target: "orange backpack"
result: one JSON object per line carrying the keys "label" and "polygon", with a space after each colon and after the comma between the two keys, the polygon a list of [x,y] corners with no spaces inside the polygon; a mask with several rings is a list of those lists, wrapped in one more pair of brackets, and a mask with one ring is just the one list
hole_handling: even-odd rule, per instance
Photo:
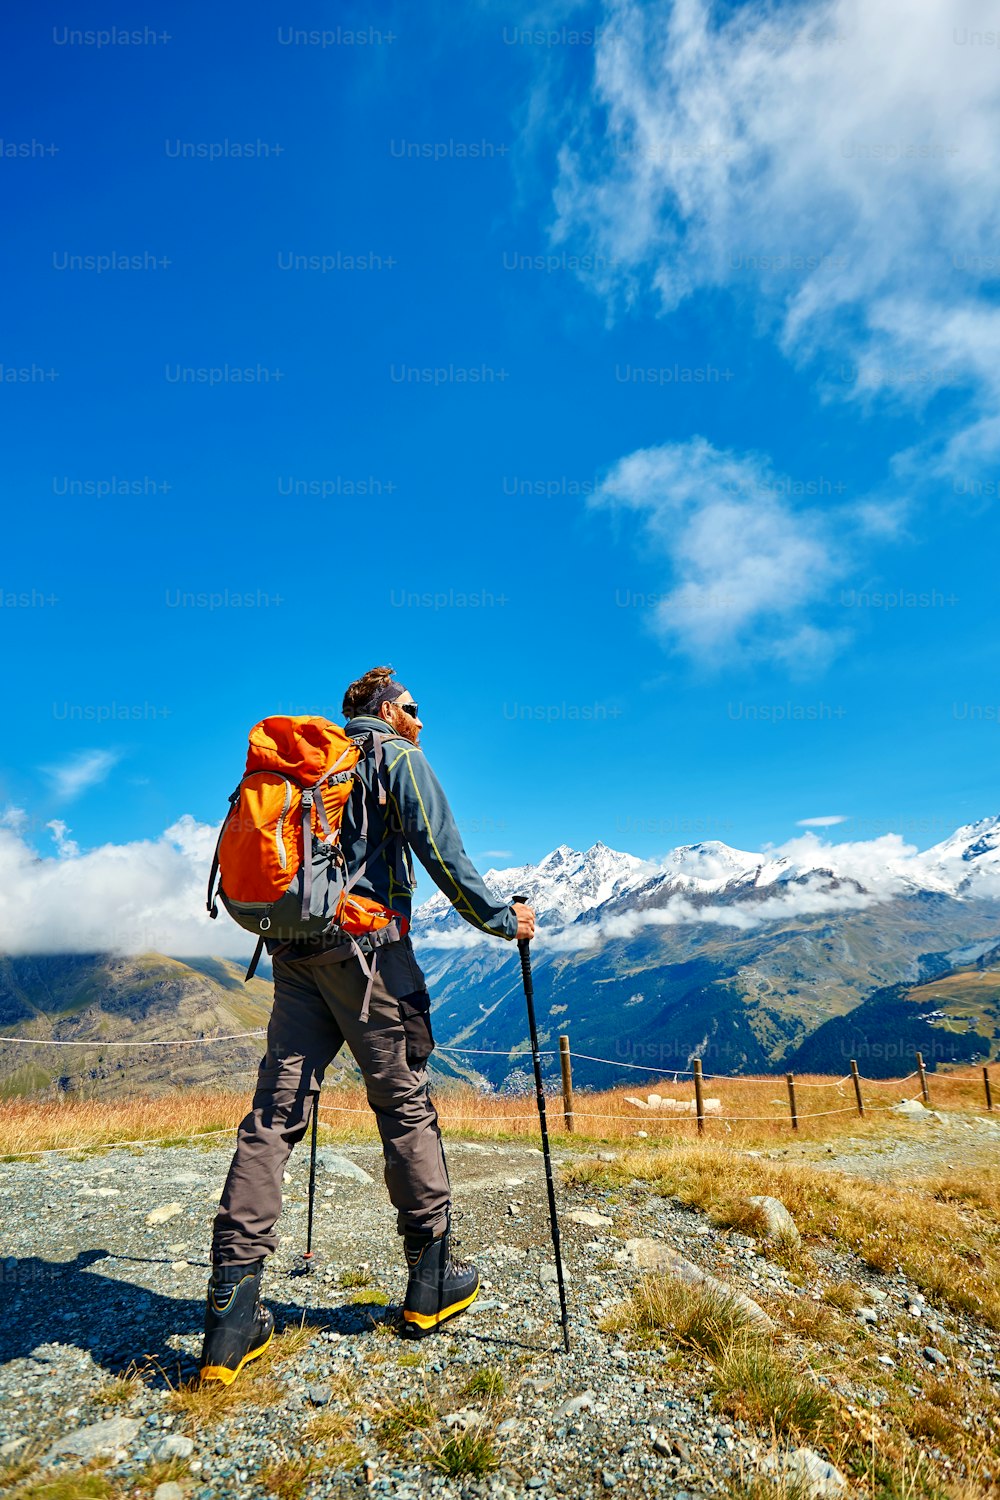
{"label": "orange backpack", "polygon": [[[322,717],[270,716],[250,730],[246,770],[233,795],[218,838],[208,886],[207,910],[217,917],[216,893],[239,926],[258,935],[258,946],[246,977],[252,977],[266,938],[295,942],[325,934],[339,935],[361,957],[356,939],[388,929],[393,922],[405,934],[407,919],[372,898],[352,893],[367,861],[349,876],[340,838],[344,809],[351,793],[356,768],[370,748],[374,748],[379,801],[386,802],[381,765],[382,737],[377,734],[352,739],[343,729]],[[375,854],[395,835],[389,834]]]}

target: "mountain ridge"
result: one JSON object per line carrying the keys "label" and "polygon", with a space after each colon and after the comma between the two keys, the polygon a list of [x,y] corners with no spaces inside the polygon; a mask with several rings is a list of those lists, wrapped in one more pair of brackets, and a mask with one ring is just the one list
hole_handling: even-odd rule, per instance
{"label": "mountain ridge", "polygon": [[[561,844],[536,864],[486,872],[490,886],[508,896],[525,893],[540,914],[537,939],[531,948],[542,1045],[568,1030],[575,1050],[611,1060],[576,1065],[580,1086],[605,1086],[638,1067],[654,1078],[701,1057],[714,1071],[731,1073],[825,1066],[844,1071],[843,1048],[893,1051],[923,1044],[928,1060],[988,1057],[1000,1039],[1000,817],[969,823],[921,854],[891,839],[874,856],[871,845],[828,845],[807,837],[795,854],[754,854],[711,840],[674,849],[661,861],[644,860],[599,842],[583,852]],[[0,956],[0,1091],[8,1094],[211,1086],[238,1078],[248,1088],[262,1049],[262,1038],[218,1042],[209,1048],[109,1047],[110,1042],[178,1039],[254,1031],[266,1024],[272,987],[260,977],[244,987],[242,966],[230,959],[96,954]],[[476,1074],[493,1087],[523,1068],[527,1031],[516,947],[475,932],[439,893],[417,908],[413,940],[434,1001],[433,1022],[438,1043],[477,1054],[436,1054],[437,1075]],[[87,1044],[63,1050],[5,1043],[4,1032]],[[952,987],[938,1007],[908,993],[949,976]]]}

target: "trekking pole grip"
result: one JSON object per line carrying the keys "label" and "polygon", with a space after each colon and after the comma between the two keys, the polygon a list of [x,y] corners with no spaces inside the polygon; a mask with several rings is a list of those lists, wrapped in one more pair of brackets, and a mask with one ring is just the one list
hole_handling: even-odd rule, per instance
{"label": "trekking pole grip", "polygon": [[[523,975],[526,981],[530,980],[530,956],[529,951],[530,939],[524,938],[517,939]],[[512,898],[512,905],[520,904],[526,905],[528,901],[527,895],[517,895]]]}

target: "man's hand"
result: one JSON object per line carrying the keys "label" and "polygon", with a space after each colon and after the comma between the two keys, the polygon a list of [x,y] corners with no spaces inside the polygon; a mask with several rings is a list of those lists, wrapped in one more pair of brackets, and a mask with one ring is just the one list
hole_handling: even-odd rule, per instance
{"label": "man's hand", "polygon": [[517,917],[518,924],[516,936],[517,940],[531,940],[535,934],[535,911],[529,906],[522,903],[513,903],[512,908]]}

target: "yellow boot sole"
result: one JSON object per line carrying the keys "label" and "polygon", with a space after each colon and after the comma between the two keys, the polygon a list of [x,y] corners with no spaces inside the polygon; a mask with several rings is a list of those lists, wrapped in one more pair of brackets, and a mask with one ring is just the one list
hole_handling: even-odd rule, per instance
{"label": "yellow boot sole", "polygon": [[267,1338],[261,1346],[245,1355],[234,1370],[224,1366],[208,1365],[201,1368],[200,1373],[200,1379],[203,1383],[211,1381],[218,1381],[228,1386],[234,1382],[237,1377],[248,1363],[263,1354],[273,1339],[274,1331],[273,1326]]}
{"label": "yellow boot sole", "polygon": [[470,1296],[432,1315],[426,1315],[404,1309],[403,1315],[404,1325],[404,1332],[408,1337],[415,1338],[423,1337],[435,1331],[441,1324],[469,1307],[479,1294],[480,1288],[478,1284]]}

